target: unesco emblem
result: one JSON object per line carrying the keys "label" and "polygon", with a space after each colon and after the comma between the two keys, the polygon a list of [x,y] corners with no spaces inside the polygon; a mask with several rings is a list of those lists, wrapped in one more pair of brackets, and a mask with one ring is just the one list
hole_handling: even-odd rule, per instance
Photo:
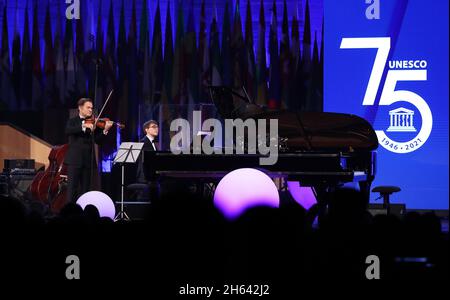
{"label": "unesco emblem", "polygon": [[[388,67],[389,67],[378,106],[393,106],[393,109],[389,111],[389,127],[384,130],[375,130],[380,145],[386,149],[392,152],[401,154],[413,152],[423,146],[429,137],[432,131],[433,119],[431,111],[426,101],[418,94],[412,91],[396,89],[397,83],[403,81],[427,81],[427,62],[424,60],[413,61],[409,60],[403,61],[389,61]],[[377,49],[377,52],[367,87],[363,102],[363,106],[371,106],[375,104],[376,96],[377,92],[380,87],[383,72],[388,62],[388,58],[391,46],[391,41],[390,37],[374,37],[370,38],[342,38],[340,49]],[[407,109],[403,107],[398,107],[397,102],[407,102],[416,108],[422,121],[422,125],[420,129],[416,129],[414,125],[416,118],[415,111]],[[388,136],[388,133],[412,133],[412,138],[406,141],[398,141]]]}

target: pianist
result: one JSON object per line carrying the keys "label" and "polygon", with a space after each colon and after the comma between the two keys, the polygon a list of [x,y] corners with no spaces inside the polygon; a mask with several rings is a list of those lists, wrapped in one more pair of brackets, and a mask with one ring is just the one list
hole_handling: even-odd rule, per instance
{"label": "pianist", "polygon": [[[158,151],[159,149],[157,138],[159,133],[159,129],[158,124],[155,120],[149,120],[143,124],[143,129],[146,135],[139,141],[144,144],[142,151]],[[142,152],[140,161],[137,172],[137,181],[141,183],[148,183],[153,178],[149,178],[150,176],[146,174],[143,164],[143,158],[144,156]]]}
{"label": "pianist", "polygon": [[158,151],[159,149],[157,139],[159,132],[158,123],[153,120],[149,120],[143,124],[143,129],[146,135],[139,141],[144,144],[137,166],[137,178],[138,185],[136,185],[137,189],[136,198],[137,201],[142,201],[155,202],[159,194],[159,182],[158,178],[153,175],[149,174],[144,166],[143,162],[144,158],[144,152],[149,151]]}
{"label": "pianist", "polygon": [[157,139],[159,132],[159,128],[158,123],[154,120],[149,120],[143,124],[143,128],[146,135],[139,141],[144,143],[143,150],[146,151],[158,151],[158,144]]}

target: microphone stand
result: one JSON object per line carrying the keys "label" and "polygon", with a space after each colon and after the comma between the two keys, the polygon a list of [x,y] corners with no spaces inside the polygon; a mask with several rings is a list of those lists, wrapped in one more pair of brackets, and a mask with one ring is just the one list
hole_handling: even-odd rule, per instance
{"label": "microphone stand", "polygon": [[[90,182],[92,188],[92,181],[94,177],[94,160],[95,150],[94,152],[95,146],[95,131],[97,123],[103,113],[104,110],[106,106],[109,101],[112,94],[114,90],[112,90],[109,94],[107,99],[103,105],[101,110],[94,122],[93,130],[91,133],[92,140],[91,155],[91,172],[90,177],[91,175]],[[100,62],[100,58],[97,58],[96,63],[95,87],[94,96],[94,104],[95,106],[97,95],[98,75],[98,71]]]}
{"label": "microphone stand", "polygon": [[[90,183],[90,187],[92,190],[93,184],[93,180],[95,175],[94,171],[95,167],[99,167],[94,165],[95,148],[95,125],[97,124],[94,124],[93,130],[91,134],[92,143],[91,152],[91,162],[90,167],[91,169],[89,181]],[[94,88],[94,92],[93,107],[96,107],[97,97],[98,80],[98,76],[99,64],[100,60],[97,56],[97,58],[95,61],[95,75]]]}

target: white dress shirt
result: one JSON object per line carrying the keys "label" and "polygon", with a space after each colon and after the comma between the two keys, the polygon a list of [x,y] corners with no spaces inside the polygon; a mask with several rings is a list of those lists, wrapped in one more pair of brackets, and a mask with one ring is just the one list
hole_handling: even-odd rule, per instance
{"label": "white dress shirt", "polygon": [[146,136],[150,141],[154,150],[157,151],[155,144],[153,143],[154,139],[154,137],[147,135]]}

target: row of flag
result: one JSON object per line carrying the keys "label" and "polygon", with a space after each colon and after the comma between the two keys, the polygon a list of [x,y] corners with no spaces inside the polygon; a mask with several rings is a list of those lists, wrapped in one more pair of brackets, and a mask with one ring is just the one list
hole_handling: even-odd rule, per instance
{"label": "row of flag", "polygon": [[[223,21],[219,22],[216,8],[212,12],[212,23],[206,24],[205,0],[201,4],[199,32],[196,32],[193,1],[187,4],[180,0],[175,0],[175,24],[172,24],[170,1],[165,12],[165,33],[161,32],[162,13],[158,2],[153,20],[153,32],[150,36],[150,20],[147,0],[143,0],[143,7],[139,27],[137,23],[136,0],[126,3],[132,6],[131,23],[125,25],[125,0],[121,4],[117,41],[115,33],[116,27],[112,0],[110,0],[106,32],[103,31],[101,9],[98,10],[97,21],[82,16],[80,20],[68,20],[58,11],[58,17],[51,16],[49,3],[46,9],[43,38],[45,47],[41,50],[37,14],[37,0],[32,10],[32,17],[28,13],[28,1],[24,17],[24,29],[22,41],[19,33],[16,14],[14,20],[8,20],[7,7],[3,8],[2,37],[0,55],[0,110],[16,111],[21,110],[41,111],[48,108],[69,107],[74,108],[78,97],[89,96],[96,99],[96,107],[100,107],[110,91],[115,90],[106,111],[110,117],[128,122],[128,139],[135,139],[139,132],[138,117],[140,104],[168,106],[172,104],[189,105],[210,102],[207,91],[207,85],[225,85],[237,88],[244,86],[250,96],[256,103],[273,108],[282,108],[306,111],[321,111],[323,107],[323,38],[319,49],[316,33],[312,38],[310,22],[309,1],[307,0],[304,18],[303,44],[300,43],[299,18],[295,14],[289,19],[285,0],[283,7],[281,24],[277,22],[277,6],[273,0],[270,28],[266,28],[264,2],[260,0],[257,46],[253,40],[252,17],[250,1],[246,3],[245,29],[242,25],[239,0],[235,4],[233,13],[229,1],[225,2]],[[14,27],[11,56],[7,29],[12,23]],[[90,0],[83,9],[93,11]],[[95,34],[90,33],[85,27],[94,28],[96,24]],[[184,5],[189,5],[186,23]],[[57,22],[54,34],[52,34],[52,22]],[[279,39],[277,30],[280,24],[282,34]],[[269,30],[269,39],[266,45],[266,30]],[[44,51],[44,60],[41,64],[41,51]],[[170,114],[169,109],[164,109],[165,114]],[[62,30],[64,21],[65,25],[64,35]]]}

